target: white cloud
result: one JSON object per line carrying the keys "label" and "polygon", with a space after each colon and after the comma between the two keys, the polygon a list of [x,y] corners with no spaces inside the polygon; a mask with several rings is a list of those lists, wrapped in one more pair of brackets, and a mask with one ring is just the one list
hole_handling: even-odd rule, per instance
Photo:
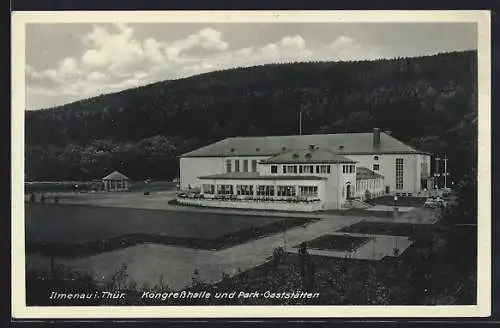
{"label": "white cloud", "polygon": [[332,60],[352,61],[357,60],[370,60],[379,58],[383,57],[382,51],[378,48],[371,45],[362,44],[356,40],[348,36],[340,36],[331,43],[328,48],[329,52],[328,57]]}
{"label": "white cloud", "polygon": [[158,42],[154,39],[152,38],[148,38],[144,43],[144,54],[148,59],[157,64],[164,63],[165,58],[164,57],[161,50],[162,44]]}
{"label": "white cloud", "polygon": [[349,60],[370,59],[382,57],[380,49],[369,45],[363,44],[348,36],[340,36],[327,45],[310,48],[305,39],[300,35],[288,35],[263,45],[231,49],[219,31],[209,28],[202,29],[195,33],[173,41],[167,42],[150,37],[139,39],[132,28],[122,24],[116,24],[113,29],[96,26],[88,33],[82,37],[82,44],[86,49],[78,56],[64,58],[54,67],[39,71],[27,64],[26,69],[27,82],[32,84],[27,97],[41,98],[45,102],[49,99],[68,102],[100,94],[104,94],[163,80],[181,78],[211,71],[239,67],[244,67],[272,63],[323,60]]}
{"label": "white cloud", "polygon": [[94,27],[93,31],[84,37],[84,42],[92,48],[86,50],[82,58],[82,64],[90,68],[108,66],[108,70],[119,69],[132,65],[143,59],[143,49],[140,43],[133,38],[133,29],[125,26],[124,24],[118,24],[115,26],[119,29],[119,33],[111,33],[105,28],[98,26]]}
{"label": "white cloud", "polygon": [[74,74],[78,74],[79,72],[78,64],[75,58],[71,57],[67,58],[66,58],[60,63],[58,71],[61,75],[65,76],[69,76]]}
{"label": "white cloud", "polygon": [[106,75],[103,73],[99,71],[91,71],[87,76],[87,80],[94,82],[99,81],[100,81],[106,78]]}

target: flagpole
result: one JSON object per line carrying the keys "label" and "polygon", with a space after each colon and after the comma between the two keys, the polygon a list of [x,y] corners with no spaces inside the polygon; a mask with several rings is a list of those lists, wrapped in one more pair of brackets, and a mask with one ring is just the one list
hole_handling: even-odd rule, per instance
{"label": "flagpole", "polygon": [[302,135],[302,108],[300,108],[299,113],[299,135]]}

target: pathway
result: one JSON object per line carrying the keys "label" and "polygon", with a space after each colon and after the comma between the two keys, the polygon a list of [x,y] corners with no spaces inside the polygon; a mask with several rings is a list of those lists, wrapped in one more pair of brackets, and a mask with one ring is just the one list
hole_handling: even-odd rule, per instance
{"label": "pathway", "polygon": [[[62,264],[78,271],[88,271],[90,267],[94,276],[106,280],[124,263],[127,265],[129,276],[140,286],[146,284],[151,287],[158,283],[161,275],[163,275],[164,282],[174,289],[181,289],[190,284],[193,272],[197,269],[202,279],[209,283],[215,283],[221,279],[223,272],[233,276],[240,271],[245,271],[267,262],[276,247],[283,246],[288,250],[304,241],[314,239],[322,235],[339,230],[347,226],[360,222],[363,218],[338,216],[333,218],[327,219],[301,227],[291,229],[285,232],[252,241],[229,248],[217,251],[199,250],[179,247],[150,244],[144,244],[74,260],[56,260],[56,264]],[[36,255],[30,255],[27,259],[28,267],[45,270],[49,267],[49,259]]]}

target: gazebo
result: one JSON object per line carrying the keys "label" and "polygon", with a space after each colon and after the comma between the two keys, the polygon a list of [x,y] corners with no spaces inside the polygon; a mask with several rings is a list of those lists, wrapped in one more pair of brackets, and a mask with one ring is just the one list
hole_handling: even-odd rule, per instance
{"label": "gazebo", "polygon": [[113,172],[102,179],[104,186],[104,190],[109,191],[125,191],[129,189],[130,185],[130,180],[127,176],[117,171]]}

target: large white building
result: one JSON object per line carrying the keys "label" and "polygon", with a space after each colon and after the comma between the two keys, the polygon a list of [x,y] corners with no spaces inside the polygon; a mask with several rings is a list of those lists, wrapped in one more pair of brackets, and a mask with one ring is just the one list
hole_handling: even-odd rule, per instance
{"label": "large white building", "polygon": [[255,137],[240,137],[228,138],[184,154],[180,156],[180,190],[200,191],[196,196],[180,199],[181,202],[203,206],[308,211],[327,209],[341,209],[352,203],[352,199],[363,199],[380,196],[384,194],[415,195],[433,184],[427,182],[430,178],[430,154],[415,149],[399,141],[387,133],[374,128],[373,132],[362,133]]}

